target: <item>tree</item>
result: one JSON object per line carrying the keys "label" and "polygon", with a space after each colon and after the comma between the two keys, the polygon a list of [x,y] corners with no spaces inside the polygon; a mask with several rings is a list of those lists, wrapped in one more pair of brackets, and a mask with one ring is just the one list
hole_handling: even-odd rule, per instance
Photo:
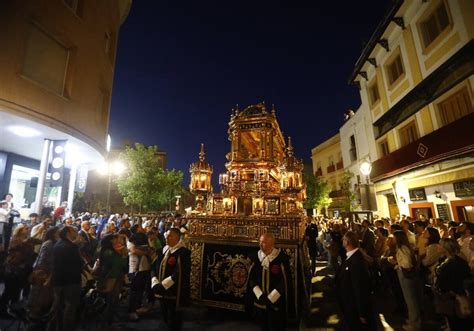
{"label": "tree", "polygon": [[157,194],[157,198],[160,209],[166,207],[170,211],[174,209],[174,203],[177,195],[181,195],[183,191],[182,183],[183,179],[183,175],[182,171],[170,170],[171,171],[159,169],[157,176],[157,181],[161,190]]}
{"label": "tree", "polygon": [[357,196],[355,192],[352,188],[352,179],[355,175],[349,170],[345,170],[343,176],[342,182],[341,185],[341,189],[343,193],[344,199],[343,205],[346,212],[350,212],[354,210],[357,206]]}
{"label": "tree", "polygon": [[174,170],[169,171],[162,169],[159,165],[159,160],[156,156],[157,150],[157,146],[147,146],[138,143],[133,147],[127,146],[124,152],[120,154],[120,158],[126,165],[126,173],[116,180],[117,186],[124,199],[124,203],[128,206],[133,205],[139,206],[140,210],[152,210],[170,206],[176,195],[182,191],[182,186],[183,172]]}
{"label": "tree", "polygon": [[311,173],[306,173],[305,176],[307,198],[303,206],[307,209],[316,209],[318,214],[320,214],[323,207],[326,211],[332,202],[332,198],[329,197],[330,192],[332,191],[330,184],[321,177],[315,175]]}

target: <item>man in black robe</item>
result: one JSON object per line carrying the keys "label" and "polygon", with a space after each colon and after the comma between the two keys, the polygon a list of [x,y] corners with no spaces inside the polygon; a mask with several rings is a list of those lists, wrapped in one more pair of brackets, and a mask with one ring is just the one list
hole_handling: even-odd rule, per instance
{"label": "man in black robe", "polygon": [[305,235],[308,248],[311,261],[311,275],[314,275],[316,268],[317,247],[318,229],[317,225],[313,222],[312,221],[312,217],[308,216],[307,218],[307,222],[305,231]]}
{"label": "man in black robe", "polygon": [[176,331],[181,330],[182,324],[182,309],[189,304],[190,296],[190,269],[191,261],[190,257],[191,253],[185,246],[181,239],[180,229],[172,228],[165,235],[167,245],[163,248],[163,252],[156,261],[156,265],[152,272],[152,288],[155,294],[160,300],[161,308],[165,322],[166,322],[170,331]]}
{"label": "man in black robe", "polygon": [[286,329],[287,318],[290,311],[294,306],[292,289],[291,287],[292,279],[290,265],[288,256],[280,249],[275,249],[275,239],[273,235],[269,233],[265,233],[260,238],[260,249],[258,252],[258,259],[255,260],[250,273],[249,288],[261,327],[261,331],[282,331]]}

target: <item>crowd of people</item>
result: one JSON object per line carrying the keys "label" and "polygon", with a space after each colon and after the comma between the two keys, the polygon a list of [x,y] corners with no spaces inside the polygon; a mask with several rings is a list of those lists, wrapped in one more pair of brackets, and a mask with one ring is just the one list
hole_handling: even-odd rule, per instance
{"label": "crowd of people", "polygon": [[184,245],[184,235],[187,231],[187,222],[178,215],[152,216],[133,216],[116,214],[96,213],[68,214],[65,204],[41,216],[32,212],[27,220],[12,221],[17,216],[6,200],[0,202],[0,236],[2,240],[0,248],[4,261],[3,277],[4,289],[0,299],[0,314],[9,315],[15,314],[15,305],[21,302],[27,317],[29,330],[75,330],[83,314],[95,312],[99,330],[109,330],[114,321],[119,303],[125,301],[128,307],[128,320],[136,321],[158,301],[165,321],[171,330],[180,330],[182,321],[180,308],[189,302],[190,251]]}
{"label": "crowd of people", "polygon": [[[29,330],[74,330],[85,313],[96,312],[97,330],[112,330],[117,318],[116,314],[119,303],[125,303],[128,308],[128,321],[137,321],[158,303],[163,319],[171,331],[181,330],[183,321],[183,309],[190,304],[191,251],[186,247],[188,227],[186,219],[179,215],[153,216],[139,216],[95,214],[87,213],[67,215],[65,203],[41,217],[34,213],[20,223],[12,221],[13,215],[8,215],[1,221],[5,227],[12,226],[12,236],[6,240],[7,232],[2,232],[3,244],[1,248],[5,257],[4,290],[0,300],[0,313],[11,315],[16,303],[25,302]],[[293,295],[288,257],[283,250],[276,248],[274,235],[267,233],[260,237],[260,250],[255,258],[255,263],[250,276],[247,305],[263,330],[285,330],[288,312],[293,309],[289,297]],[[8,211],[8,204],[2,202],[1,207]]]}
{"label": "crowd of people", "polygon": [[416,220],[403,215],[396,219],[377,219],[372,222],[365,219],[359,222],[339,219],[329,219],[322,217],[308,222],[307,231],[308,245],[312,260],[324,256],[335,273],[341,309],[348,330],[375,330],[375,318],[377,311],[373,304],[373,297],[378,291],[387,299],[392,298],[398,313],[408,316],[403,330],[421,330],[423,318],[427,317],[430,304],[434,302],[434,308],[437,314],[445,318],[446,328],[452,331],[463,330],[473,330],[472,302],[474,298],[474,223],[447,222],[441,219],[427,219],[422,216]]}
{"label": "crowd of people", "polygon": [[[182,310],[190,303],[191,252],[186,246],[187,220],[179,215],[134,216],[100,213],[68,214],[65,204],[40,216],[32,212],[27,220],[13,222],[14,210],[8,200],[0,201],[0,250],[4,259],[3,272],[4,290],[0,299],[0,314],[9,314],[17,302],[26,302],[28,330],[74,330],[83,314],[95,312],[99,330],[108,330],[113,323],[119,303],[127,303],[128,321],[136,321],[159,303],[161,313],[170,330],[180,330],[183,322]],[[404,330],[421,330],[422,321],[427,318],[427,308],[433,301],[437,313],[446,319],[446,328],[452,331],[473,330],[472,312],[474,261],[474,224],[449,222],[439,219],[413,219],[403,216],[398,219],[382,219],[354,221],[321,217],[307,217],[305,237],[311,262],[311,274],[316,274],[316,260],[325,260],[334,271],[340,308],[347,330],[376,330],[377,310],[373,303],[376,292],[389,293],[399,313],[407,316]],[[249,276],[247,296],[263,330],[285,330],[288,315],[295,315],[292,309],[291,269],[288,256],[275,245],[275,238],[269,232],[260,237],[260,247]]]}

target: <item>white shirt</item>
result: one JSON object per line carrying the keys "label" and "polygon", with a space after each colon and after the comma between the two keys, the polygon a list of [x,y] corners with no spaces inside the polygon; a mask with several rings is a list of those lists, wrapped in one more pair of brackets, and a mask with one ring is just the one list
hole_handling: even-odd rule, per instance
{"label": "white shirt", "polygon": [[347,260],[360,248],[356,248],[347,252],[346,253],[346,260]]}
{"label": "white shirt", "polygon": [[280,249],[277,249],[275,247],[269,255],[265,255],[260,249],[258,252],[258,257],[260,261],[263,268],[267,270],[268,270],[269,266],[270,263],[279,255],[280,251]]}
{"label": "white shirt", "polygon": [[397,262],[398,266],[406,269],[410,269],[413,267],[413,263],[411,253],[409,248],[405,246],[400,247],[402,248],[397,249],[396,254]]}
{"label": "white shirt", "polygon": [[8,214],[9,214],[9,210],[2,208],[0,208],[0,222],[7,222]]}

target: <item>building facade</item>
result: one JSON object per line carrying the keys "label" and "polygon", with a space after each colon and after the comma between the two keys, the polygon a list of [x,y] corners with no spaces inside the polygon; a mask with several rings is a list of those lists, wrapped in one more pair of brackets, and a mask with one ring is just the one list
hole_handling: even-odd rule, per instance
{"label": "building facade", "polygon": [[[80,165],[92,167],[101,162],[106,151],[110,103],[113,82],[117,41],[120,26],[128,14],[132,0],[110,0],[104,1],[82,0],[69,0],[41,1],[25,0],[21,1],[3,1],[0,5],[0,30],[10,32],[0,34],[0,42],[3,46],[0,55],[0,196],[11,191],[16,208],[29,207],[36,198],[37,186],[45,186],[45,196],[51,201],[63,201],[67,193],[67,177],[61,187],[50,188],[51,174],[50,156],[53,141],[67,141],[65,162],[66,172]],[[45,173],[40,173],[40,164],[45,164]]]}
{"label": "building facade", "polygon": [[332,202],[325,214],[330,217],[339,216],[343,208],[343,198],[341,190],[341,184],[344,172],[344,167],[341,149],[340,135],[338,133],[312,149],[312,157],[311,155],[313,172],[316,176],[320,176],[324,181],[328,182],[331,187],[330,197],[332,198]]}
{"label": "building facade", "polygon": [[[394,2],[365,47],[350,78],[350,82],[359,86],[362,104],[368,110],[372,123],[371,128],[366,130],[368,136],[373,135],[376,147],[369,155],[372,166],[371,180],[375,183],[379,215],[394,217],[402,213],[416,218],[421,215],[459,221],[474,221],[474,136],[471,131],[474,126],[473,88],[474,80],[474,2],[465,0],[407,1],[398,0]],[[348,140],[341,136],[341,141]]]}

